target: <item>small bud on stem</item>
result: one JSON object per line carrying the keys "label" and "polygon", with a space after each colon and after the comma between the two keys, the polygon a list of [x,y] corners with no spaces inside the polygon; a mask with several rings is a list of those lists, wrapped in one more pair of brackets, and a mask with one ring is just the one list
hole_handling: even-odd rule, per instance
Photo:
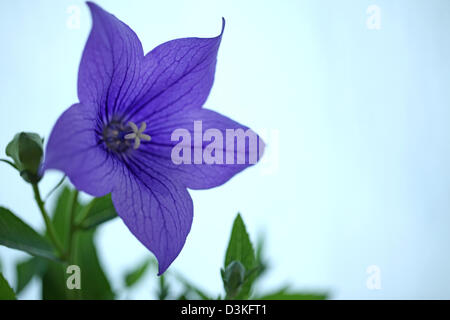
{"label": "small bud on stem", "polygon": [[38,134],[34,133],[21,132],[21,133],[16,134],[12,141],[6,146],[6,154],[13,159],[15,166],[24,180],[30,183],[36,183],[41,179],[40,168],[43,155],[43,139]]}

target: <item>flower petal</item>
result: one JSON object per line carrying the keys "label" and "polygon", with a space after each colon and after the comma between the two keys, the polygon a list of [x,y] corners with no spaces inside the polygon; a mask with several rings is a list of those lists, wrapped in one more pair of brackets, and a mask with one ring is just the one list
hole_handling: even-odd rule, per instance
{"label": "flower petal", "polygon": [[140,66],[144,56],[142,46],[136,34],[124,23],[92,2],[88,2],[93,21],[93,25],[81,59],[78,78],[78,95],[81,103],[95,102],[102,112],[102,117],[108,118],[123,106],[127,106],[135,97],[139,89]]}
{"label": "flower petal", "polygon": [[96,123],[96,117],[95,106],[83,104],[75,104],[63,113],[57,121],[51,133],[47,143],[43,170],[56,169],[63,171],[70,179],[76,188],[94,196],[102,196],[111,192],[113,185],[117,178],[117,171],[122,165],[117,159],[113,157],[100,146],[95,133]]}
{"label": "flower petal", "polygon": [[144,120],[151,122],[153,120],[160,121],[176,113],[183,113],[189,110],[201,108],[208,96],[213,83],[218,50],[221,40],[225,21],[223,20],[222,32],[219,36],[212,38],[186,38],[173,40],[160,45],[146,55],[143,62],[141,76],[140,92],[136,100],[132,102],[125,112],[125,119],[138,123]]}
{"label": "flower petal", "polygon": [[98,142],[95,131],[97,119],[95,110],[92,105],[76,104],[63,113],[54,126],[46,147],[46,157],[43,170],[56,169],[63,171],[70,179],[77,189],[85,192],[96,197],[111,193],[115,208],[130,230],[158,259],[160,275],[165,271],[181,251],[191,227],[193,214],[193,208],[192,201],[185,187],[164,175],[164,171],[160,172],[139,161],[136,157],[130,156],[120,160],[105,150],[103,144]]}
{"label": "flower petal", "polygon": [[191,197],[185,188],[179,184],[172,181],[160,173],[152,170],[136,162],[130,161],[127,165],[127,169],[123,171],[122,182],[116,185],[112,193],[113,204],[119,215],[136,238],[148,248],[158,258],[159,270],[159,275],[164,272],[179,254],[183,247],[191,227],[193,216],[193,206]]}
{"label": "flower petal", "polygon": [[[165,172],[173,178],[179,181],[185,186],[192,189],[205,189],[219,186],[227,181],[236,174],[259,161],[263,154],[265,145],[261,138],[254,132],[247,127],[236,122],[216,112],[206,109],[200,109],[191,111],[181,116],[173,117],[158,125],[150,124],[148,132],[151,137],[151,142],[143,142],[141,146],[136,152],[141,160],[157,170]],[[177,129],[188,130],[191,139],[189,147],[190,163],[175,164],[172,153],[179,142],[178,137],[172,142],[171,136]],[[209,128],[214,130],[222,141],[220,141],[216,151],[221,162],[213,163],[209,157],[211,150],[210,144],[216,138],[207,137]],[[241,133],[247,133],[256,139],[252,141],[246,139],[245,144],[237,143],[233,136],[227,141],[227,130],[234,132],[241,130]],[[202,128],[195,128],[194,121],[201,121]],[[201,138],[197,148],[194,140],[196,136]],[[196,164],[196,157],[201,159],[201,163]],[[203,142],[202,132],[205,137]]]}

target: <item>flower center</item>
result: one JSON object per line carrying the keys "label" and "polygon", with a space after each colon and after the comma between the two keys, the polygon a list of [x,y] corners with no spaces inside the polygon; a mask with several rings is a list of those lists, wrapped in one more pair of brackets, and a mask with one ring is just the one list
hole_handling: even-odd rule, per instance
{"label": "flower center", "polygon": [[127,152],[130,148],[137,149],[141,146],[141,140],[146,141],[150,141],[151,137],[143,132],[146,130],[146,124],[144,121],[141,125],[139,129],[136,124],[130,121],[125,125],[121,122],[117,121],[113,121],[104,127],[103,132],[103,141],[109,150],[119,153]]}

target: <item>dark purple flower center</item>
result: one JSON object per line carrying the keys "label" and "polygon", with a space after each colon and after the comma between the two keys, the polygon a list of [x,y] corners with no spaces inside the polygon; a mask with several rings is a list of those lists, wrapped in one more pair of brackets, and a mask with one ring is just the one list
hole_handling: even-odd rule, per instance
{"label": "dark purple flower center", "polygon": [[126,135],[133,132],[132,128],[128,125],[126,125],[119,121],[113,121],[104,126],[103,131],[103,140],[107,148],[111,151],[118,153],[123,153],[133,148],[133,140],[124,138]]}
{"label": "dark purple flower center", "polygon": [[106,125],[103,129],[102,137],[105,144],[108,149],[116,153],[123,153],[128,151],[132,147],[133,149],[137,149],[141,146],[141,141],[149,142],[151,138],[148,134],[144,133],[147,127],[146,123],[142,121],[140,128],[133,122],[129,121],[126,125],[121,121],[113,120]]}

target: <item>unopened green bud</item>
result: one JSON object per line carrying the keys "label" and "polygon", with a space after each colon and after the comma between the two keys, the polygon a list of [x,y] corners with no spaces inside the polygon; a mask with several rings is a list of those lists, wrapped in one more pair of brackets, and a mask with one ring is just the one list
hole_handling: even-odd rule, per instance
{"label": "unopened green bud", "polygon": [[244,267],[241,262],[237,261],[232,261],[225,269],[222,273],[223,280],[225,289],[229,297],[233,297],[238,294],[241,287],[245,280],[245,275],[246,271]]}
{"label": "unopened green bud", "polygon": [[34,183],[38,182],[40,179],[39,171],[43,155],[43,140],[38,134],[34,133],[21,132],[21,133],[16,134],[12,141],[6,146],[6,154],[13,159],[14,163],[22,176],[27,182]]}

